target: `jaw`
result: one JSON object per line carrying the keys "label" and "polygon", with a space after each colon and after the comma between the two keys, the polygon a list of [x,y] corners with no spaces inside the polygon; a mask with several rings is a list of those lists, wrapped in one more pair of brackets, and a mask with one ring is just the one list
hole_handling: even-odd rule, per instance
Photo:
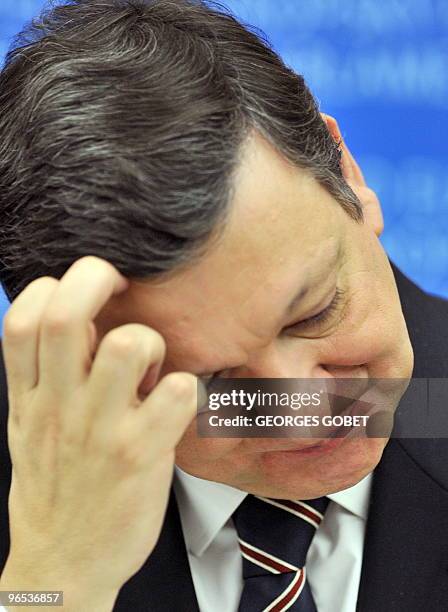
{"label": "jaw", "polygon": [[282,499],[310,499],[349,488],[357,483],[374,469],[379,462],[388,439],[384,438],[343,439],[338,447],[319,456],[306,456],[292,452],[266,452],[235,455],[206,464],[198,462],[194,466],[191,461],[186,463],[182,461],[182,455],[178,455],[176,462],[181,469],[197,477],[222,483],[253,494]]}

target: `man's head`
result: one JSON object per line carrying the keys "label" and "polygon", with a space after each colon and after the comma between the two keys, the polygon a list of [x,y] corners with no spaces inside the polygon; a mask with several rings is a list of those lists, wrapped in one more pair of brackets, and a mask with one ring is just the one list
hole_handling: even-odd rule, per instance
{"label": "man's head", "polygon": [[[183,369],[201,375],[217,371],[231,377],[339,377],[406,378],[412,370],[412,354],[391,269],[378,240],[381,213],[375,201],[365,208],[345,181],[340,163],[339,134],[333,122],[324,120],[302,79],[287,68],[268,46],[229,16],[194,1],[77,1],[49,13],[35,42],[11,55],[0,78],[0,220],[3,236],[0,254],[1,278],[11,299],[36,277],[49,274],[57,278],[80,256],[91,253],[107,259],[132,281],[129,291],[111,301],[96,321],[100,338],[109,328],[134,320],[156,328],[167,341],[167,358],[160,373]],[[332,452],[316,454],[289,452],[297,442],[277,439],[222,440],[196,437],[194,422],[178,447],[177,463],[189,472],[255,492],[278,497],[311,497],[350,486],[371,470],[379,460],[385,439],[345,440]],[[317,317],[338,293],[338,302],[322,316]]]}
{"label": "man's head", "polygon": [[230,16],[193,0],[73,0],[49,11],[19,37],[0,76],[0,224],[2,232],[0,251],[1,278],[11,300],[33,279],[45,273],[60,277],[72,261],[89,252],[104,257],[128,277],[145,278],[166,274],[196,257],[213,233],[219,233],[229,209],[234,174],[244,142],[255,128],[292,161],[309,170],[353,216],[360,218],[359,202],[341,177],[338,146],[331,137],[302,78],[289,70],[265,43]]}

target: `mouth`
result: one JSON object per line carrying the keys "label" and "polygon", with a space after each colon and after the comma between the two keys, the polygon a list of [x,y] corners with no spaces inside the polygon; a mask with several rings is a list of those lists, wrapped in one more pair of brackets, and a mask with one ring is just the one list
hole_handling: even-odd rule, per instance
{"label": "mouth", "polygon": [[[327,452],[336,448],[347,438],[373,438],[372,427],[377,412],[393,414],[389,380],[385,387],[382,381],[366,379],[358,387],[354,387],[351,379],[342,379],[325,394],[325,400],[318,410],[312,406],[308,409],[305,404],[300,415],[291,415],[289,408],[279,409],[277,414],[263,415],[261,409],[250,412],[223,414],[220,418],[224,428],[218,437],[225,438],[241,438],[245,440],[244,447],[249,453],[292,453],[311,454]],[[207,435],[218,433],[211,426],[207,429],[210,410],[206,402],[204,413],[203,409],[198,411],[198,424],[202,418]],[[259,436],[255,427],[250,429],[254,423],[262,429]]]}
{"label": "mouth", "polygon": [[333,451],[343,444],[347,437],[339,437],[337,438],[327,438],[320,440],[314,444],[297,446],[296,448],[288,449],[273,449],[266,452],[270,455],[282,456],[286,458],[291,458],[299,456],[311,456],[324,454]]}
{"label": "mouth", "polygon": [[[314,440],[304,444],[297,444],[292,447],[272,449],[265,449],[264,452],[277,453],[309,455],[314,454],[318,454],[331,451],[335,449],[341,445],[343,441],[347,439],[351,433],[355,431],[354,427],[350,425],[345,425],[329,427],[325,435],[321,437],[316,436]],[[366,404],[361,401],[352,399],[342,412],[338,412],[338,416],[351,416],[360,414],[360,408],[365,410]]]}

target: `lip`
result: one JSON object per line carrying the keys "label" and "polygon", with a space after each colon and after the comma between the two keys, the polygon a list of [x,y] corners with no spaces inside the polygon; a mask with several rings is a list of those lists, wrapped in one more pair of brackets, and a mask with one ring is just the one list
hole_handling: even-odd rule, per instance
{"label": "lip", "polygon": [[[351,426],[342,426],[334,427],[327,433],[326,437],[320,439],[314,444],[301,445],[295,448],[272,450],[267,452],[288,455],[309,455],[320,454],[334,450],[345,440],[353,429]],[[356,409],[360,406],[359,400],[353,400],[340,415],[352,415],[356,413]]]}
{"label": "lip", "polygon": [[293,455],[300,454],[302,455],[319,454],[331,451],[338,447],[344,441],[345,437],[330,437],[319,441],[316,444],[299,447],[295,449],[272,451],[271,452],[279,453],[287,455]]}

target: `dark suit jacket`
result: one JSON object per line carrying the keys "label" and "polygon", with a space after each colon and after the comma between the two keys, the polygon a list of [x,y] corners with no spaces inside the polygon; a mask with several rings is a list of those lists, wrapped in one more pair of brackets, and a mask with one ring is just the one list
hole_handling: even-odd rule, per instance
{"label": "dark suit jacket", "polygon": [[[382,458],[374,473],[358,602],[358,612],[410,612],[417,611],[440,612],[448,610],[448,439],[402,439],[392,438],[387,445]],[[161,535],[156,548],[141,569],[121,589],[114,608],[115,612],[196,612],[198,609],[175,497],[172,493]],[[432,377],[448,378],[448,302],[426,294],[394,267],[394,271],[415,355],[414,378]],[[0,352],[0,572],[7,557],[9,545],[7,500],[10,483],[10,461],[6,439],[7,397],[3,365]],[[448,394],[445,405],[440,408],[448,410]]]}

